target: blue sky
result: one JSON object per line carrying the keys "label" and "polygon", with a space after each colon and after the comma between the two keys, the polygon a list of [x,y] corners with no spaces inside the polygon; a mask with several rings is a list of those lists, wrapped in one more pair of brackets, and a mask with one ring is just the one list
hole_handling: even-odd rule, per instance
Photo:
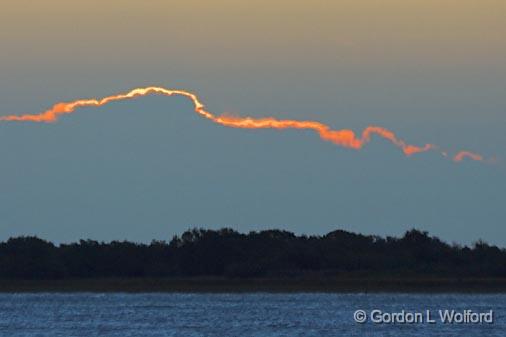
{"label": "blue sky", "polygon": [[[298,6],[284,19],[278,6],[250,9],[225,6],[206,16],[208,32],[168,13],[162,1],[150,7],[130,3],[121,11],[106,8],[93,22],[74,12],[72,6],[55,10],[58,0],[39,10],[48,20],[37,20],[19,30],[18,19],[34,17],[37,9],[24,11],[13,2],[7,8],[0,26],[4,57],[0,58],[0,111],[1,115],[40,112],[56,102],[91,97],[99,97],[141,86],[158,85],[195,91],[212,113],[233,112],[242,115],[319,120],[337,129],[350,128],[358,132],[370,124],[387,127],[412,144],[436,143],[452,151],[466,149],[499,158],[495,166],[468,161],[457,165],[430,152],[407,158],[379,137],[360,152],[321,142],[315,134],[306,131],[238,130],[215,125],[195,115],[189,102],[181,98],[145,97],[134,101],[120,102],[96,109],[84,108],[54,124],[0,124],[0,156],[2,160],[0,186],[0,240],[15,235],[36,235],[59,242],[85,238],[145,241],[168,238],[192,226],[235,228],[242,231],[276,228],[318,235],[337,228],[370,234],[397,235],[414,226],[450,241],[469,243],[480,238],[506,247],[505,209],[506,105],[503,92],[506,85],[505,44],[501,32],[500,2],[487,1],[475,12],[471,1],[458,7],[414,4],[410,8],[389,0],[390,10],[373,8],[372,2],[340,2],[332,8]],[[243,22],[232,19],[240,12],[250,14]],[[127,25],[124,18],[133,16],[138,24]],[[357,20],[344,19],[341,8]],[[186,16],[188,9],[170,8]],[[344,22],[333,24],[342,14]],[[92,4],[82,10],[94,11]],[[476,21],[468,22],[472,12]]]}

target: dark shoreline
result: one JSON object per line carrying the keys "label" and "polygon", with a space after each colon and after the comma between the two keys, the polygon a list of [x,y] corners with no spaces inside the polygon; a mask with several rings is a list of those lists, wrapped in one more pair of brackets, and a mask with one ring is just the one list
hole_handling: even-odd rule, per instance
{"label": "dark shoreline", "polygon": [[185,279],[163,278],[110,278],[106,279],[75,279],[53,280],[0,280],[0,293],[37,292],[123,292],[134,293],[149,292],[220,293],[261,292],[283,293],[298,292],[360,293],[379,293],[383,292],[392,293],[506,293],[506,279],[502,278],[473,279],[435,278],[420,278],[388,279],[384,278],[370,279],[272,279],[265,278],[256,279],[189,278]]}

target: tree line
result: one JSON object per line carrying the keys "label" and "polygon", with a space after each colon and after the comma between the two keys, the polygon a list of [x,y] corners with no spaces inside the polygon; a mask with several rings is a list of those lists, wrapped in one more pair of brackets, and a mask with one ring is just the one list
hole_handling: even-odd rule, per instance
{"label": "tree line", "polygon": [[227,228],[216,230],[199,229],[195,228],[173,237],[171,241],[153,241],[149,244],[135,243],[124,241],[101,242],[90,240],[81,240],[75,243],[57,245],[33,236],[16,237],[0,243],[0,279],[125,278],[154,277],[226,277],[230,278],[291,277],[334,277],[342,275],[351,275],[357,277],[373,277],[377,276],[394,277],[410,276],[473,277],[506,277],[506,250],[479,241],[472,246],[451,245],[423,231],[409,230],[401,238],[370,236],[337,230],[321,236],[296,235],[284,230],[253,231],[246,234]]}

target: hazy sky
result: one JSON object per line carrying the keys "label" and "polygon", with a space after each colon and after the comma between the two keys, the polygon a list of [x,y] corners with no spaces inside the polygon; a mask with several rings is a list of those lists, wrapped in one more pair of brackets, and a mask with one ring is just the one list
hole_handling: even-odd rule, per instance
{"label": "hazy sky", "polygon": [[196,116],[190,103],[182,98],[148,97],[95,109],[84,108],[54,124],[0,123],[0,241],[14,235],[36,235],[59,242],[83,238],[136,240],[166,239],[192,226],[235,228],[242,231],[279,227],[299,233],[320,234],[338,228],[371,234],[398,235],[415,226],[447,240],[468,243],[480,238],[506,247],[506,38],[506,1],[485,0],[215,1],[5,1],[0,12],[0,115],[40,112],[58,101],[104,96],[140,86],[151,85],[195,90],[212,113],[232,112],[242,115],[319,120],[337,129],[350,128],[358,132],[370,124],[387,127],[412,144],[436,143],[452,152],[464,149],[499,158],[495,165],[466,161],[456,165],[431,152],[408,158],[379,137],[360,152],[321,142],[315,134],[306,131],[240,130],[218,126]]}

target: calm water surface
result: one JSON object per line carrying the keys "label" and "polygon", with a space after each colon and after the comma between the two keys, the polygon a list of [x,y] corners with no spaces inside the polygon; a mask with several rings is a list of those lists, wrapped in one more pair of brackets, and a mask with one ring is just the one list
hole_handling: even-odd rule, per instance
{"label": "calm water surface", "polygon": [[[67,294],[46,293],[42,294],[0,294],[0,336],[7,336],[173,336],[370,336],[506,336],[506,295],[419,294],[275,294],[265,293],[243,294],[108,294],[85,293]],[[355,323],[353,313],[360,308],[369,314],[374,308],[386,312],[398,312],[402,310],[414,312],[424,312],[429,309],[437,319],[438,309],[471,310],[479,312],[494,310],[494,324],[445,324],[441,323],[397,324]]]}

